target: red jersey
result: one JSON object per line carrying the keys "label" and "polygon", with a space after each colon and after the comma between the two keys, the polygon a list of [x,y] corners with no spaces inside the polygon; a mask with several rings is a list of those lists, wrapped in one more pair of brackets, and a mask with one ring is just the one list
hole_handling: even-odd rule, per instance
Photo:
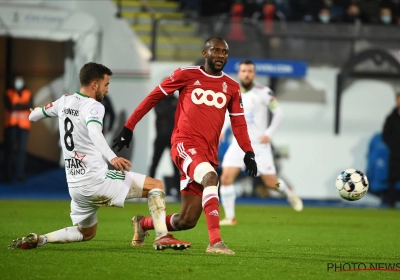
{"label": "red jersey", "polygon": [[187,139],[198,144],[201,149],[203,149],[208,159],[216,165],[218,165],[218,150],[220,133],[224,122],[226,110],[230,112],[233,133],[243,151],[253,151],[248,134],[241,98],[240,86],[236,81],[223,72],[220,76],[215,76],[207,74],[202,66],[191,66],[187,67],[182,67],[176,70],[149,94],[140,104],[132,114],[125,125],[129,129],[133,130],[138,121],[165,96],[173,94],[178,89],[179,95],[175,116],[175,123],[171,141],[172,145]]}

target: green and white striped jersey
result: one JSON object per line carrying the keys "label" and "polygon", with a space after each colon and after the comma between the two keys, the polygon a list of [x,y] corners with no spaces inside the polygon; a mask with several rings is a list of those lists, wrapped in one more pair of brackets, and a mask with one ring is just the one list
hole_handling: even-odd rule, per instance
{"label": "green and white striped jersey", "polygon": [[41,110],[46,117],[58,117],[59,121],[59,126],[60,140],[64,158],[67,181],[69,187],[73,187],[89,185],[95,185],[104,181],[108,168],[106,162],[103,160],[102,155],[90,139],[87,126],[91,122],[95,122],[102,125],[105,110],[103,104],[88,96],[77,92],[71,95],[64,95],[57,100],[44,106]]}

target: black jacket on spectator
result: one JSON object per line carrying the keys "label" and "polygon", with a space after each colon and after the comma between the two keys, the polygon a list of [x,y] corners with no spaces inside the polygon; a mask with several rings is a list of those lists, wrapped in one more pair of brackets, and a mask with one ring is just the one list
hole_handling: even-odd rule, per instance
{"label": "black jacket on spectator", "polygon": [[322,1],[308,0],[290,0],[290,5],[292,12],[292,17],[291,19],[295,21],[304,21],[309,22],[316,21],[317,17],[318,17],[318,13],[324,6]]}
{"label": "black jacket on spectator", "polygon": [[115,112],[110,98],[109,98],[106,94],[101,102],[105,108],[105,113],[103,121],[103,132],[108,132],[112,130],[114,124],[115,118]]}
{"label": "black jacket on spectator", "polygon": [[[153,145],[154,149],[153,154],[152,161],[149,173],[149,176],[155,178],[156,170],[165,148],[171,148],[171,137],[174,127],[174,123],[175,113],[178,101],[178,100],[173,94],[165,97],[157,104],[154,108],[156,115],[156,138]],[[164,178],[166,190],[166,194],[171,194],[171,189],[176,189],[176,194],[179,195],[180,176],[180,172],[178,168],[172,163],[174,171],[173,177],[169,179],[166,177]]]}
{"label": "black jacket on spectator", "polygon": [[174,122],[175,112],[177,104],[177,98],[173,95],[169,95],[161,100],[158,104],[154,107],[156,115],[156,126],[157,134],[169,136],[167,137],[170,138],[174,127]]}
{"label": "black jacket on spectator", "polygon": [[400,181],[400,113],[398,108],[396,107],[392,112],[386,119],[383,130],[382,137],[384,141],[388,146],[390,150],[389,163],[389,181],[391,177],[392,178]]}

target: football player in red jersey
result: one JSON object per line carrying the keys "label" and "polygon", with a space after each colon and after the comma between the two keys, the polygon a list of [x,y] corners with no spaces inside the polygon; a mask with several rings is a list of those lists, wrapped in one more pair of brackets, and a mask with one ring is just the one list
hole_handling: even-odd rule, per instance
{"label": "football player in red jersey", "polygon": [[[114,139],[114,147],[118,147],[120,151],[124,146],[128,147],[133,135],[133,130],[142,117],[163,98],[179,89],[179,97],[175,117],[174,130],[171,139],[171,157],[175,164],[181,170],[181,209],[179,214],[167,215],[166,221],[169,230],[174,232],[194,228],[203,210],[206,216],[210,243],[205,252],[211,253],[234,254],[221,239],[219,225],[218,176],[215,169],[218,164],[218,152],[219,138],[224,121],[226,110],[229,111],[233,133],[245,154],[244,159],[246,170],[250,176],[257,176],[257,166],[253,149],[248,135],[241,97],[240,87],[238,83],[222,71],[228,59],[229,48],[227,43],[223,38],[213,37],[205,41],[202,53],[205,59],[205,66],[196,66],[182,67],[176,70],[158,86],[142,101],[129,118],[118,137]],[[134,231],[132,245],[137,246],[143,245],[148,230],[154,229],[153,219],[138,214],[132,220]]]}

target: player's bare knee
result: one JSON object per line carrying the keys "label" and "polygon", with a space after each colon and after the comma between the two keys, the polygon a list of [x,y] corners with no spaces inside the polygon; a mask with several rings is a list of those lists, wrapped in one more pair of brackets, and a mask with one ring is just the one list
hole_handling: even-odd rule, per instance
{"label": "player's bare knee", "polygon": [[277,181],[276,177],[270,175],[266,175],[266,176],[262,178],[264,183],[267,188],[272,189],[278,189],[278,186],[277,188],[276,183],[279,181]]}
{"label": "player's bare knee", "polygon": [[213,172],[208,172],[210,173],[205,174],[202,181],[202,184],[204,187],[209,186],[217,186],[219,181],[218,178],[217,173]]}
{"label": "player's bare knee", "polygon": [[88,241],[92,239],[96,236],[96,231],[87,231],[80,229],[81,232],[83,236],[82,241]]}
{"label": "player's bare knee", "polygon": [[218,176],[214,168],[210,163],[206,162],[201,162],[203,163],[198,164],[195,169],[194,172],[194,180],[198,183],[203,185],[204,187],[209,186],[217,186],[218,184]]}
{"label": "player's bare knee", "polygon": [[274,189],[277,187],[273,185],[271,181],[264,181],[264,185],[268,188],[270,189]]}
{"label": "player's bare knee", "polygon": [[220,179],[221,185],[226,186],[231,185],[233,183],[233,179],[230,179],[232,178],[228,175],[224,174],[222,174]]}
{"label": "player's bare knee", "polygon": [[97,233],[92,233],[94,234],[87,234],[83,236],[83,241],[88,241],[94,238],[96,234]]}
{"label": "player's bare knee", "polygon": [[278,188],[276,184],[272,183],[268,183],[267,185],[266,183],[266,187],[270,189],[277,190]]}

